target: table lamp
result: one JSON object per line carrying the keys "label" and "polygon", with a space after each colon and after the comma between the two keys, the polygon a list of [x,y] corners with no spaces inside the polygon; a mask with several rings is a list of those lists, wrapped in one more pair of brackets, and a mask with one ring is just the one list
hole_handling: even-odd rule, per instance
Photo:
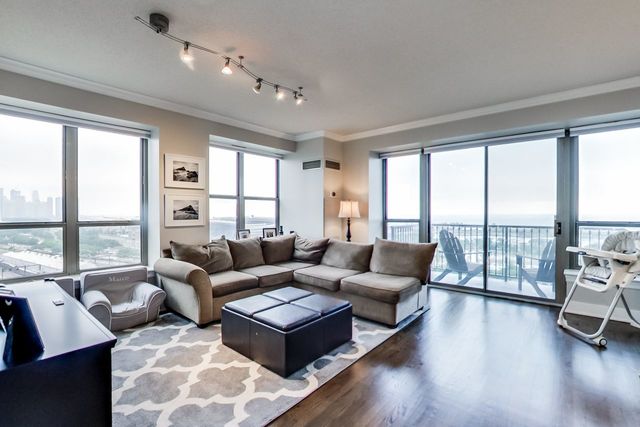
{"label": "table lamp", "polygon": [[347,218],[347,228],[346,237],[348,243],[351,239],[350,222],[351,218],[360,218],[359,208],[358,201],[353,201],[350,200],[346,201],[340,201],[340,210],[338,216],[340,218]]}

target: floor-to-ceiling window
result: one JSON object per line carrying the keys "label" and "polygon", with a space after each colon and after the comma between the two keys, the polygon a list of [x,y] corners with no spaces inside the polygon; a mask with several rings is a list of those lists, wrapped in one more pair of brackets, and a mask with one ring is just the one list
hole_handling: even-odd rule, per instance
{"label": "floor-to-ceiling window", "polygon": [[278,194],[278,174],[279,160],[272,157],[248,153],[212,146],[209,151],[210,233],[211,238],[217,238],[224,235],[227,239],[236,239],[239,230],[249,230],[251,236],[262,236],[264,228],[276,228],[278,224],[279,199]]}
{"label": "floor-to-ceiling window", "polygon": [[420,181],[420,164],[421,158],[420,154],[409,155],[387,158],[385,165],[385,184],[387,197],[385,210],[386,236],[391,240],[416,243],[420,241],[420,185],[415,184]]}
{"label": "floor-to-ceiling window", "polygon": [[68,125],[64,121],[44,120],[37,116],[18,116],[0,113],[0,280],[7,281],[66,273],[70,274],[93,269],[138,264],[146,262],[144,234],[144,139],[112,130],[98,130]]}
{"label": "floor-to-ceiling window", "polygon": [[488,237],[487,289],[498,292],[539,297],[549,299],[555,298],[556,255],[554,229],[554,223],[557,211],[556,200],[557,162],[556,157],[557,139],[543,139],[488,147],[487,203],[488,209]]}
{"label": "floor-to-ceiling window", "polygon": [[484,254],[484,191],[485,157],[484,147],[430,153],[430,172],[428,180],[430,184],[430,240],[439,244],[432,266],[432,280],[441,283],[479,288],[483,288]]}
{"label": "floor-to-ceiling window", "polygon": [[640,157],[640,128],[627,129],[584,134],[579,136],[577,148],[578,152],[578,197],[577,242],[580,247],[600,248],[605,238],[610,234],[624,229],[636,231],[640,231],[640,198],[633,184],[638,181],[638,164]]}
{"label": "floor-to-ceiling window", "polygon": [[[415,205],[417,215],[410,224],[416,229],[419,224],[428,224],[426,232],[418,235],[418,241],[438,242],[438,248],[432,264],[431,282],[461,288],[469,288],[486,292],[554,300],[557,265],[556,258],[557,172],[558,164],[557,153],[559,141],[556,137],[541,139],[537,136],[530,139],[520,136],[511,140],[500,139],[485,143],[479,142],[450,147],[437,147],[412,156],[386,157],[384,161],[386,199],[385,234],[387,238],[404,242],[416,241],[415,236],[392,232],[398,221],[390,213],[407,209],[407,200],[421,199]],[[408,173],[412,164],[423,165],[412,174]],[[565,132],[552,132],[553,136],[560,136]],[[399,182],[403,185],[389,185]]]}

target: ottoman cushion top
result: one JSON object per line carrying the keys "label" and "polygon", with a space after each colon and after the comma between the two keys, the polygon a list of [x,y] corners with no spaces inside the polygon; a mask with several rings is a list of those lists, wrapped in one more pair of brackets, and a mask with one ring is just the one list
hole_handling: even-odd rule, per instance
{"label": "ottoman cushion top", "polygon": [[293,301],[292,304],[298,306],[306,308],[319,313],[322,315],[326,315],[348,306],[351,304],[347,301],[319,294],[312,294],[312,295]]}
{"label": "ottoman cushion top", "polygon": [[257,295],[230,302],[225,304],[225,307],[230,310],[234,311],[249,317],[253,317],[257,313],[284,304],[281,301],[261,295]]}
{"label": "ottoman cushion top", "polygon": [[[289,304],[285,304],[255,314],[253,317],[256,320],[283,331],[289,331],[319,318],[320,318],[320,313],[301,307]],[[274,301],[279,302],[275,298]]]}
{"label": "ottoman cushion top", "polygon": [[264,293],[263,295],[273,298],[283,302],[288,303],[298,299],[312,295],[312,293],[305,290],[292,287],[286,287],[280,289]]}

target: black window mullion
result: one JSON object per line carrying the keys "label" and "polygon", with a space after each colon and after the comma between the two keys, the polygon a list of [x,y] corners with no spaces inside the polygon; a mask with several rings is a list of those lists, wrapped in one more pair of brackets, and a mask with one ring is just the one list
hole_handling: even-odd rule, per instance
{"label": "black window mullion", "polygon": [[245,210],[244,187],[244,156],[242,152],[238,152],[237,155],[237,199],[237,220],[236,229],[246,229],[245,218]]}
{"label": "black window mullion", "polygon": [[64,126],[64,144],[65,148],[64,161],[64,172],[65,176],[64,195],[64,213],[66,226],[63,241],[64,272],[68,274],[77,274],[79,271],[79,242],[78,217],[78,129],[74,127]]}
{"label": "black window mullion", "polygon": [[386,158],[382,160],[382,180],[383,202],[383,239],[388,239],[388,216],[387,218],[388,212],[388,169],[387,160]]}

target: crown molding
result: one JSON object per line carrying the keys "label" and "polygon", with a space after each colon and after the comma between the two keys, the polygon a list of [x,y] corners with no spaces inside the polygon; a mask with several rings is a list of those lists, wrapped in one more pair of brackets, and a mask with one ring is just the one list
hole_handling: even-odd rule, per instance
{"label": "crown molding", "polygon": [[340,134],[324,130],[295,134],[287,133],[182,104],[122,89],[63,73],[0,56],[0,69],[113,97],[224,124],[278,138],[299,142],[321,137],[325,137],[340,142],[352,141],[446,123],[560,102],[640,87],[640,76],[634,77],[523,99],[423,119],[349,134]]}
{"label": "crown molding", "polygon": [[327,131],[311,131],[313,132],[300,133],[295,136],[295,141],[300,142],[312,139],[325,137],[336,141],[341,142],[345,141],[345,136],[335,133]]}
{"label": "crown molding", "polygon": [[522,109],[560,102],[640,87],[640,76],[628,78],[549,94],[467,110],[414,121],[351,134],[342,136],[342,141],[350,141],[388,134],[424,127],[499,113]]}
{"label": "crown molding", "polygon": [[0,69],[55,83],[64,85],[141,104],[220,123],[278,138],[295,141],[295,135],[290,134],[204,110],[178,103],[118,88],[64,73],[14,60],[0,55]]}

